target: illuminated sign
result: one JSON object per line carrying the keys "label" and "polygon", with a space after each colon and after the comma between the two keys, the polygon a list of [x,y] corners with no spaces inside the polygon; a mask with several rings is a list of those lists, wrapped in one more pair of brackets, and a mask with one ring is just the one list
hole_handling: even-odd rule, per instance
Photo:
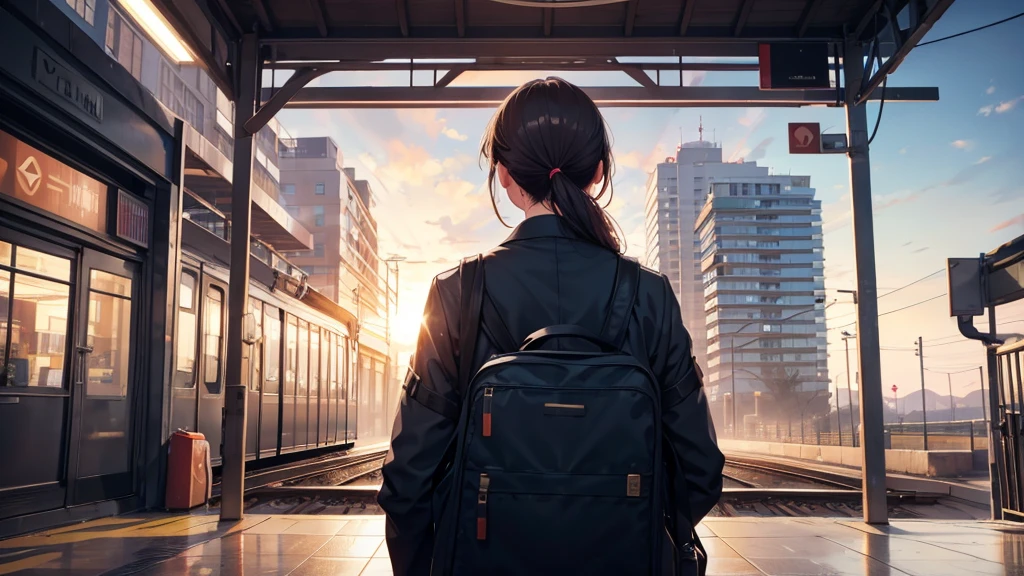
{"label": "illuminated sign", "polygon": [[116,233],[117,237],[126,240],[143,247],[148,247],[149,231],[149,218],[148,205],[123,190],[118,190]]}

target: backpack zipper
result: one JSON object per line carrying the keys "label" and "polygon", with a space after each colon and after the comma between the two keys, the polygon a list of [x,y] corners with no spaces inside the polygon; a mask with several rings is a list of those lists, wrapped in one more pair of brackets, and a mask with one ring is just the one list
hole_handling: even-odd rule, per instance
{"label": "backpack zipper", "polygon": [[484,389],[483,401],[482,424],[482,436],[487,437],[491,437],[492,417],[492,402],[494,389],[489,387]]}
{"label": "backpack zipper", "polygon": [[477,529],[477,540],[486,540],[487,528],[487,503],[489,486],[490,480],[488,474],[481,474],[479,482],[478,500]]}

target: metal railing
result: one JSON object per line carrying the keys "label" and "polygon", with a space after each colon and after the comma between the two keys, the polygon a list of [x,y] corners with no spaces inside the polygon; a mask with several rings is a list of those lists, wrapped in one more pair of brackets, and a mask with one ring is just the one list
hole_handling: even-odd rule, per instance
{"label": "metal railing", "polygon": [[[785,422],[749,424],[734,434],[732,430],[726,429],[722,431],[722,437],[740,440],[750,440],[807,445],[860,447],[859,434],[846,430],[839,432],[820,425],[823,421],[805,421],[802,426],[798,419],[790,423]],[[970,421],[932,422],[927,423],[929,450],[957,450],[972,451],[988,449],[988,428],[984,420],[968,420]],[[883,429],[886,449],[924,450],[923,423],[884,424]]]}

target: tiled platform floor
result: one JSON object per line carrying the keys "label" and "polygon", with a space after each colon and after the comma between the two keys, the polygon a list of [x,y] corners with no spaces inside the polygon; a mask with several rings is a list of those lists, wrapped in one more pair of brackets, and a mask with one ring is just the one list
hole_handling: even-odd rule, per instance
{"label": "tiled platform floor", "polygon": [[[381,516],[249,516],[240,523],[220,525],[216,514],[196,513],[189,515],[146,514],[100,520],[0,542],[0,574],[64,574],[75,576],[106,574],[203,575],[375,576],[392,574],[383,540],[384,522]],[[895,576],[1024,575],[1024,527],[1007,523],[918,521],[898,521],[887,527],[877,528],[848,520],[710,518],[699,527],[710,557],[709,575],[888,575]]]}

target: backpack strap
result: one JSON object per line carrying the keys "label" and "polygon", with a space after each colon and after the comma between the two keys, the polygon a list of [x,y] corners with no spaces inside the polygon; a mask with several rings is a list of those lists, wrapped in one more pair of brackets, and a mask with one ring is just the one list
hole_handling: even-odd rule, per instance
{"label": "backpack strap", "polygon": [[618,349],[622,349],[624,344],[628,326],[636,300],[640,278],[641,268],[637,261],[623,256],[618,259],[615,282],[609,306],[608,314],[601,332],[601,338],[612,344]]}
{"label": "backpack strap", "polygon": [[458,363],[458,392],[460,399],[465,393],[473,376],[472,365],[480,328],[484,296],[484,281],[483,258],[480,254],[463,260],[460,264],[461,300]]}
{"label": "backpack strap", "polygon": [[[472,376],[472,364],[479,327],[483,288],[483,272],[482,257],[478,256],[463,259],[460,265],[461,299],[459,337],[459,348],[456,361],[458,369],[456,386],[459,397],[463,396]],[[404,387],[409,396],[424,406],[450,420],[458,421],[461,415],[461,402],[453,402],[442,395],[421,385],[420,377],[409,368]]]}

